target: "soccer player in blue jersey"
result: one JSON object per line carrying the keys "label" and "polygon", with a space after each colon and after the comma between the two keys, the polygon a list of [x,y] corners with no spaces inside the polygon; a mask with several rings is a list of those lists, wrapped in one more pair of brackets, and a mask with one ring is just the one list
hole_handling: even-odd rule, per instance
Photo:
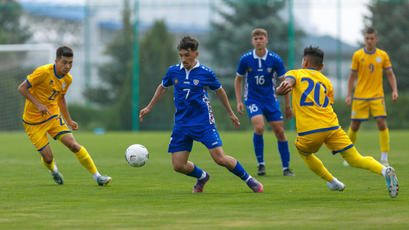
{"label": "soccer player in blue jersey", "polygon": [[189,36],[185,36],[180,41],[177,47],[181,63],[170,67],[162,81],[158,86],[151,100],[147,106],[140,111],[139,118],[142,123],[143,117],[150,112],[153,107],[162,97],[167,91],[169,87],[174,86],[174,103],[176,108],[175,119],[175,123],[168,150],[172,156],[172,164],[175,171],[197,178],[197,182],[193,189],[192,193],[201,193],[206,183],[210,178],[209,174],[195,165],[194,163],[188,160],[192,148],[193,140],[202,142],[208,149],[211,156],[216,163],[227,168],[231,172],[242,179],[254,192],[259,193],[263,192],[263,185],[248,174],[237,160],[232,157],[225,154],[222,147],[222,142],[215,126],[215,122],[207,93],[207,88],[213,90],[221,101],[226,109],[235,127],[238,128],[240,124],[238,119],[232,110],[225,91],[217,79],[214,72],[206,66],[201,65],[197,59],[199,42],[195,39]]}
{"label": "soccer player in blue jersey", "polygon": [[[235,81],[235,91],[237,103],[237,110],[239,114],[243,114],[244,106],[242,100],[242,81],[245,76],[245,82],[244,103],[246,106],[248,115],[254,127],[253,142],[255,153],[258,163],[258,175],[265,175],[264,150],[264,143],[263,136],[265,125],[264,116],[274,132],[278,143],[278,149],[280,154],[284,176],[294,176],[293,172],[290,170],[289,165],[290,158],[289,153],[288,142],[284,132],[283,123],[283,117],[280,108],[280,104],[275,95],[274,89],[275,81],[274,77],[282,78],[286,71],[280,56],[271,51],[266,48],[268,42],[267,31],[261,28],[257,28],[252,31],[252,42],[254,49],[244,54],[241,58],[238,65]],[[285,95],[285,101],[286,117],[291,119],[292,113],[290,102],[289,95]]]}

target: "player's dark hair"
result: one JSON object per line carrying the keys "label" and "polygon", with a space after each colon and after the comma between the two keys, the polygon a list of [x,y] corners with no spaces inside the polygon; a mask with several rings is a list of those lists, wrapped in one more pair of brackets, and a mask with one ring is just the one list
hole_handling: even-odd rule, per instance
{"label": "player's dark hair", "polygon": [[377,33],[375,29],[372,27],[368,27],[364,30],[365,34],[376,34]]}
{"label": "player's dark hair", "polygon": [[318,67],[320,67],[323,65],[324,53],[319,47],[315,47],[309,46],[304,49],[304,57],[308,57],[311,65]]}
{"label": "player's dark hair", "polygon": [[177,47],[178,50],[186,50],[190,49],[192,51],[197,51],[199,45],[199,41],[198,40],[193,38],[189,36],[185,36],[183,37],[182,37]]}
{"label": "player's dark hair", "polygon": [[73,52],[71,48],[67,46],[63,46],[59,47],[56,51],[56,58],[59,59],[62,57],[73,57]]}

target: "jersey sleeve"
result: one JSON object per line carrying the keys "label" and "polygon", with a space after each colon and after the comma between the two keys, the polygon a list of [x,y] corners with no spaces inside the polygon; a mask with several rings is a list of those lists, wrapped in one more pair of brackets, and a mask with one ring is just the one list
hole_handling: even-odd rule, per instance
{"label": "jersey sleeve", "polygon": [[291,78],[295,80],[296,82],[297,80],[297,75],[295,70],[290,70],[292,71],[289,71],[286,73],[285,74],[283,77],[285,78],[283,79],[287,78]]}
{"label": "jersey sleeve", "polygon": [[26,81],[28,84],[30,88],[39,84],[45,79],[44,76],[44,68],[40,67],[38,67],[34,72],[27,76]]}
{"label": "jersey sleeve", "polygon": [[389,56],[385,51],[384,55],[384,59],[383,66],[384,69],[391,68],[392,66]]}
{"label": "jersey sleeve", "polygon": [[356,51],[353,55],[351,66],[351,70],[357,72],[359,69],[359,60],[357,52]]}
{"label": "jersey sleeve", "polygon": [[222,87],[216,76],[214,72],[210,70],[209,73],[209,77],[210,79],[208,87],[212,90],[216,90]]}
{"label": "jersey sleeve", "polygon": [[162,80],[162,85],[163,87],[168,88],[172,86],[173,84],[171,76],[171,68],[169,68],[165,76]]}
{"label": "jersey sleeve", "polygon": [[277,55],[275,63],[275,67],[277,75],[277,77],[281,79],[282,78],[283,78],[286,73],[286,70],[283,63],[282,59],[278,56]]}
{"label": "jersey sleeve", "polygon": [[72,78],[70,74],[68,80],[65,81],[65,86],[64,86],[62,91],[61,94],[65,95],[67,93],[68,89],[70,86],[72,82]]}
{"label": "jersey sleeve", "polygon": [[247,64],[245,63],[244,56],[240,58],[239,63],[237,68],[236,73],[238,76],[244,77],[247,72]]}
{"label": "jersey sleeve", "polygon": [[329,102],[332,106],[334,103],[334,90],[332,85],[330,81],[328,81],[328,90],[327,95],[329,99]]}

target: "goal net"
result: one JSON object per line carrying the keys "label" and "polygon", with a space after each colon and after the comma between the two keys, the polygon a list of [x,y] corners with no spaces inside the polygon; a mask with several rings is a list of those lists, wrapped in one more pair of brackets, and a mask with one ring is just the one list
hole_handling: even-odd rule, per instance
{"label": "goal net", "polygon": [[3,131],[22,130],[22,111],[23,113],[25,99],[17,90],[18,85],[37,67],[49,63],[53,63],[54,51],[52,45],[48,44],[14,44],[12,45],[0,45],[0,71],[0,132]]}

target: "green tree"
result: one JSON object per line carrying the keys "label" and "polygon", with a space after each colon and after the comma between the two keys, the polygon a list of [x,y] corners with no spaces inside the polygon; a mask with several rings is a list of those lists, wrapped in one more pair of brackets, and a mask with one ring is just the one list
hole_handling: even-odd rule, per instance
{"label": "green tree", "polygon": [[[389,54],[397,80],[399,90],[409,92],[409,68],[409,60],[407,56],[409,52],[409,45],[408,41],[409,35],[409,0],[382,0],[384,1],[376,0],[372,0],[368,6],[371,15],[365,17],[365,25],[373,27],[377,30],[379,41],[377,45],[379,48],[384,50]],[[388,84],[388,81],[384,81],[385,85],[384,89],[387,93],[392,91]]]}
{"label": "green tree", "polygon": [[[269,42],[267,46],[271,51],[278,53],[286,64],[287,59],[288,47],[288,24],[280,17],[279,13],[285,5],[285,1],[269,0],[248,0],[244,1],[228,0],[223,0],[224,4],[228,7],[228,10],[218,12],[222,19],[211,23],[211,35],[205,44],[215,59],[214,65],[221,75],[228,75],[230,79],[235,72],[240,57],[247,51],[253,48],[251,44],[251,31],[255,28],[260,27],[267,30]],[[295,32],[296,43],[303,37],[304,33],[297,29]]]}
{"label": "green tree", "polygon": [[105,125],[110,129],[118,129],[127,130],[131,129],[132,119],[131,113],[132,99],[131,93],[132,87],[132,67],[133,55],[132,51],[133,43],[133,29],[131,21],[131,13],[128,0],[124,0],[124,7],[122,17],[122,28],[115,36],[112,42],[107,47],[105,53],[111,56],[111,62],[100,66],[99,71],[99,77],[102,84],[92,88],[84,92],[84,96],[96,104],[104,107],[109,110],[106,113],[108,117]]}
{"label": "green tree", "polygon": [[[24,107],[24,98],[18,93],[16,89],[18,85],[24,78],[27,73],[27,69],[23,66],[19,65],[18,68],[15,63],[21,63],[25,56],[25,52],[0,52],[0,106],[2,110],[0,117],[0,130],[13,130],[21,128],[21,114]],[[20,19],[23,14],[23,10],[20,4],[13,0],[0,1],[0,44],[14,44],[25,43],[30,38],[31,34],[27,26],[22,26]]]}
{"label": "green tree", "polygon": [[[169,66],[176,64],[178,60],[175,39],[168,31],[164,21],[156,21],[150,30],[146,32],[140,44],[140,92],[140,102],[141,108],[149,103],[149,102],[161,80],[165,75]],[[174,113],[173,98],[173,92],[168,92],[158,103],[150,114],[144,118],[144,122],[140,125],[141,129],[169,129],[173,123],[173,117],[169,115]]]}
{"label": "green tree", "polygon": [[20,21],[20,19],[23,13],[23,10],[21,6],[17,1],[13,0],[2,0],[0,3],[0,44],[13,44],[24,43],[28,39],[29,39],[31,35],[29,31],[27,26],[23,26]]}

